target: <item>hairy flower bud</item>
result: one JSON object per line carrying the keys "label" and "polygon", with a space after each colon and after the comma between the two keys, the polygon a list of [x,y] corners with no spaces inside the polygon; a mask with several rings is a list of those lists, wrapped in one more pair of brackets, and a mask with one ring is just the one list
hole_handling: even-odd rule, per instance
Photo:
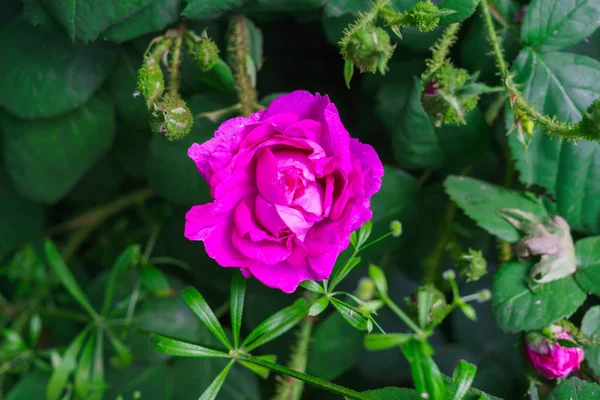
{"label": "hairy flower bud", "polygon": [[439,23],[440,18],[443,14],[439,8],[429,0],[424,1],[420,1],[409,11],[403,14],[403,22],[406,26],[410,26],[415,28],[422,32],[432,31]]}
{"label": "hairy flower bud", "polygon": [[344,56],[351,61],[358,67],[361,72],[368,72],[375,73],[378,69],[380,73],[384,74],[387,68],[387,64],[392,55],[394,50],[394,46],[392,46],[390,37],[384,29],[377,27],[368,27],[351,32],[344,50]]}
{"label": "hairy flower bud", "polygon": [[219,58],[219,49],[213,40],[209,38],[205,30],[198,41],[190,40],[188,43],[189,51],[195,63],[204,72],[208,71],[214,67]]}
{"label": "hairy flower bud", "polygon": [[556,326],[551,326],[551,334],[555,340],[548,338],[541,334],[534,332],[527,334],[525,341],[524,351],[526,357],[536,371],[546,378],[551,380],[565,377],[575,370],[579,369],[580,365],[584,358],[584,351],[579,347],[564,347],[557,341],[560,339],[571,341],[573,339],[570,333],[562,327]]}
{"label": "hairy flower bud", "polygon": [[427,324],[438,322],[444,317],[447,307],[445,295],[432,284],[420,286],[417,290],[417,293],[412,296],[405,299],[408,309],[409,314],[416,320],[418,319],[419,311],[419,301],[423,301],[427,303],[422,305],[424,307],[428,307],[427,318]]}
{"label": "hairy flower bud", "polygon": [[162,134],[169,140],[176,140],[185,137],[189,132],[193,123],[193,117],[190,110],[182,99],[177,97],[171,97],[167,93],[160,101],[156,102],[150,116],[150,125],[153,132]]}
{"label": "hairy flower bud", "polygon": [[469,281],[476,281],[487,273],[487,263],[481,251],[470,249],[469,248],[468,252],[462,255],[459,260],[459,271],[461,275],[465,277]]}
{"label": "hairy flower bud", "polygon": [[138,72],[137,87],[140,92],[144,97],[149,108],[161,97],[165,89],[165,84],[162,70],[159,64],[154,57],[147,57],[142,66]]}

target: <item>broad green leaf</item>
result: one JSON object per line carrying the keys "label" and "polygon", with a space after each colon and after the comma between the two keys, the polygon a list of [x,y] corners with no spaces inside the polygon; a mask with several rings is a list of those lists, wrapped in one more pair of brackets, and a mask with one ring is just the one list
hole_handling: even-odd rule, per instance
{"label": "broad green leaf", "polygon": [[64,286],[71,295],[88,313],[93,318],[97,318],[98,315],[89,302],[87,297],[75,279],[73,275],[65,263],[57,249],[50,240],[46,240],[45,245],[45,254],[50,266],[58,276]]}
{"label": "broad green leaf", "polygon": [[109,148],[114,137],[115,119],[113,106],[103,97],[98,96],[93,98],[84,106],[72,112],[55,118],[36,121],[26,121],[8,117],[3,120],[3,149],[6,168],[14,184],[21,193],[34,201],[52,204],[63,198],[85,173]]}
{"label": "broad green leaf", "polygon": [[468,392],[475,378],[477,371],[477,367],[474,365],[463,360],[460,360],[457,365],[453,373],[452,379],[456,386],[456,391],[451,399],[456,400],[460,400],[464,399]]}
{"label": "broad green leaf", "polygon": [[400,346],[407,343],[411,338],[414,338],[414,335],[410,334],[396,333],[391,333],[389,334],[369,334],[364,337],[364,344],[366,349],[371,351],[380,350],[384,350]]}
{"label": "broad green leaf", "polygon": [[572,277],[568,277],[540,285],[529,281],[529,272],[532,264],[523,262],[511,262],[502,266],[494,278],[492,289],[492,297],[491,308],[499,327],[504,330],[510,332],[528,331],[542,328],[562,318],[567,317],[574,313],[586,299],[586,293],[580,288]]}
{"label": "broad green leaf", "polygon": [[250,333],[242,343],[242,347],[248,352],[278,337],[292,328],[308,315],[309,306],[306,300],[301,298],[289,306],[272,315],[261,323],[254,329]]}
{"label": "broad green leaf", "polygon": [[71,43],[62,32],[32,27],[20,18],[17,18],[0,29],[0,59],[11,61],[0,63],[0,105],[16,116],[27,119],[48,118],[74,110],[87,102],[107,78],[112,69],[117,56],[116,48],[104,43],[96,43],[85,46],[80,43]]}
{"label": "broad green leaf", "polygon": [[324,296],[315,301],[310,307],[308,315],[313,317],[318,315],[322,313],[327,307],[329,304],[329,298],[325,296]]}
{"label": "broad green leaf", "polygon": [[223,370],[217,376],[210,385],[204,392],[201,396],[199,400],[214,400],[217,396],[229,372],[235,361],[236,360],[231,360]]}
{"label": "broad green leaf", "polygon": [[47,9],[63,27],[74,42],[77,37],[85,42],[96,40],[100,34],[112,26],[140,12],[147,6],[152,5],[152,0],[126,0],[115,2],[98,2],[94,0],[44,0]]}
{"label": "broad green leaf", "polygon": [[521,237],[519,231],[497,212],[504,208],[514,208],[540,216],[548,216],[547,211],[541,203],[531,199],[518,192],[500,187],[489,183],[468,177],[450,176],[445,180],[444,185],[449,196],[459,207],[481,227],[490,233],[508,242],[517,242]]}
{"label": "broad green leaf", "polygon": [[0,209],[0,242],[0,254],[10,251],[20,246],[28,240],[31,240],[41,235],[44,223],[44,212],[42,206],[22,197],[16,190],[6,174],[0,171],[0,203],[2,206]]}
{"label": "broad green leaf", "polygon": [[401,388],[395,387],[386,387],[378,389],[361,392],[364,394],[375,400],[420,400],[421,398],[418,394],[414,389]]}
{"label": "broad green leaf", "polygon": [[[574,143],[551,138],[536,128],[526,150],[514,134],[510,136],[511,153],[516,160],[516,166],[520,173],[520,180],[527,185],[538,185],[547,189],[555,198],[557,207],[556,212],[567,220],[573,230],[589,233],[600,233],[600,143],[585,141]],[[565,53],[537,53],[527,48],[521,52],[514,65],[513,69],[516,73],[515,81],[520,84],[520,89],[528,101],[546,114],[566,122],[578,122],[589,105],[600,96],[600,62],[584,56]]]}
{"label": "broad green leaf", "polygon": [[[243,361],[237,360],[242,365],[262,378],[267,379],[270,373],[270,369],[263,366]],[[255,356],[255,358],[261,359],[271,363],[275,363],[277,356],[275,355],[262,355],[258,356]]]}
{"label": "broad green leaf", "polygon": [[217,318],[208,304],[198,290],[190,286],[181,293],[185,301],[192,310],[213,335],[216,338],[226,347],[229,349],[233,348],[226,334]]}
{"label": "broad green leaf", "polygon": [[70,375],[77,365],[77,358],[90,329],[86,328],[75,338],[66,350],[58,367],[53,371],[46,391],[47,399],[50,400],[59,400],[66,385]]}
{"label": "broad green leaf", "polygon": [[600,296],[600,237],[587,237],[576,242],[575,246],[577,263],[577,271],[575,275],[576,280],[584,291],[592,292]]}
{"label": "broad green leaf", "polygon": [[156,0],[151,3],[140,11],[129,18],[111,27],[101,35],[102,37],[115,42],[122,42],[130,40],[148,33],[158,32],[163,30],[171,24],[177,21],[180,13],[182,0]]}
{"label": "broad green leaf", "polygon": [[[161,135],[153,135],[146,166],[148,180],[151,188],[155,190],[158,194],[175,203],[187,205],[208,203],[212,200],[208,186],[203,178],[199,175],[197,165],[187,156],[189,147],[194,143],[204,143],[213,137],[218,125],[205,118],[197,118],[194,122],[191,132],[183,139],[171,142]],[[234,105],[235,100],[230,102],[230,97],[222,94],[207,92],[209,93],[193,96],[187,103],[193,115]]]}
{"label": "broad green leaf", "polygon": [[[581,333],[590,339],[600,343],[600,306],[594,306],[586,312],[581,323]],[[596,375],[600,375],[600,345],[596,344],[597,345],[584,346],[585,360]]]}
{"label": "broad green leaf", "polygon": [[112,267],[107,285],[105,290],[104,301],[101,315],[106,316],[112,305],[114,295],[117,282],[121,279],[123,274],[128,270],[128,268],[134,264],[140,256],[140,245],[131,245],[122,252]]}
{"label": "broad green leaf", "polygon": [[90,388],[91,373],[94,355],[94,351],[96,342],[96,333],[92,332],[86,340],[77,363],[76,370],[74,376],[74,383],[73,387],[76,398],[87,399]]}
{"label": "broad green leaf", "polygon": [[424,110],[421,103],[421,95],[422,83],[415,77],[412,82],[392,83],[384,86],[377,94],[378,105],[376,109],[376,113],[387,128],[391,137],[395,158],[401,165],[411,169],[430,168],[438,168],[446,164],[451,165],[463,165],[473,159],[478,158],[489,148],[490,142],[489,130],[482,116],[478,110],[474,110],[466,116],[466,125],[456,126],[445,126],[441,128],[434,128],[433,120]]}
{"label": "broad green leaf", "polygon": [[361,259],[360,257],[353,257],[341,263],[338,261],[335,265],[329,280],[330,284],[328,288],[329,292],[332,292],[337,285],[360,263]]}
{"label": "broad green leaf", "polygon": [[387,296],[388,289],[387,280],[382,270],[378,267],[372,264],[370,264],[368,272],[370,277],[373,281],[379,293],[383,296]]}
{"label": "broad green leaf", "polygon": [[[149,113],[145,104],[144,99],[140,96],[134,98],[134,94],[137,90],[137,73],[142,64],[142,57],[132,52],[122,50],[115,68],[109,79],[108,85],[117,113],[122,120],[135,127],[149,132]],[[119,142],[120,137],[118,135],[115,141]],[[142,143],[137,143],[138,146],[142,146]]]}
{"label": "broad green leaf", "polygon": [[206,357],[229,358],[229,354],[198,345],[178,340],[155,334],[150,335],[152,345],[160,352],[174,356],[187,357]]}
{"label": "broad green leaf", "polygon": [[445,386],[442,375],[437,366],[431,357],[433,350],[429,344],[416,339],[412,339],[402,347],[402,351],[410,364],[414,384],[417,392],[422,398],[439,399],[444,399],[445,390]]}
{"label": "broad green leaf", "polygon": [[470,17],[475,11],[478,5],[480,0],[445,0],[439,4],[438,8],[445,10],[453,10],[456,12],[454,13],[440,18],[440,24],[450,24],[460,22]]}
{"label": "broad green leaf", "polygon": [[238,348],[242,323],[246,286],[246,280],[239,271],[234,271],[231,284],[230,303],[231,324],[234,342],[234,348]]}
{"label": "broad green leaf", "polygon": [[[336,312],[334,312],[318,325],[315,331],[314,336],[311,340],[307,365],[307,373],[326,380],[332,381],[353,367],[359,359],[362,352],[362,343],[363,333],[349,326],[344,319]],[[322,361],[327,359],[327,363]]]}
{"label": "broad green leaf", "polygon": [[547,51],[559,50],[575,44],[590,36],[600,25],[600,3],[596,0],[533,0],[528,7],[521,30],[521,38],[525,44],[536,49]]}
{"label": "broad green leaf", "polygon": [[242,0],[225,0],[221,1],[207,0],[186,0],[187,4],[183,10],[182,16],[192,20],[206,20],[211,19],[228,10],[239,6],[242,4]]}
{"label": "broad green leaf", "polygon": [[140,273],[140,278],[144,286],[152,293],[156,296],[161,297],[168,296],[172,294],[172,290],[170,286],[169,282],[165,274],[161,270],[156,267],[152,265],[146,265],[141,268]]}
{"label": "broad green leaf", "polygon": [[594,400],[600,398],[600,385],[596,384],[596,383],[584,381],[577,378],[571,378],[557,385],[545,400],[564,400],[568,399],[579,400]]}
{"label": "broad green leaf", "polygon": [[361,331],[368,330],[369,326],[369,320],[362,315],[362,314],[352,307],[346,303],[333,297],[330,300],[332,304],[338,312],[350,325],[356,329]]}
{"label": "broad green leaf", "polygon": [[34,371],[22,377],[10,390],[6,395],[6,400],[21,400],[44,399],[46,395],[46,388],[48,384],[48,377],[44,374],[38,371]]}

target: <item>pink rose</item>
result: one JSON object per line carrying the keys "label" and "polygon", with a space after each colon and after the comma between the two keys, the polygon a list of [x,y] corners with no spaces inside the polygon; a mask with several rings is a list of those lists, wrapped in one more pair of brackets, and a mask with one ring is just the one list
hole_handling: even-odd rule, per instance
{"label": "pink rose", "polygon": [[327,96],[313,95],[305,91],[296,91],[275,99],[267,110],[225,121],[217,130],[214,138],[202,144],[192,144],[188,153],[211,188],[213,202],[192,207],[186,216],[185,235],[189,240],[203,240],[208,255],[224,267],[238,267],[246,277],[254,276],[266,285],[291,294],[303,280],[323,280],[329,277],[337,257],[349,244],[349,234],[371,218],[370,198],[381,187],[382,164],[373,148],[351,138],[341,122],[337,109]]}
{"label": "pink rose", "polygon": [[[580,369],[580,365],[584,358],[584,350],[578,347],[562,347],[559,343],[543,338],[539,337],[533,340],[526,340],[524,349],[526,357],[534,368],[544,377],[551,380],[568,376],[572,371]],[[561,329],[554,334],[557,339],[565,339],[572,340],[572,336],[565,330]]]}

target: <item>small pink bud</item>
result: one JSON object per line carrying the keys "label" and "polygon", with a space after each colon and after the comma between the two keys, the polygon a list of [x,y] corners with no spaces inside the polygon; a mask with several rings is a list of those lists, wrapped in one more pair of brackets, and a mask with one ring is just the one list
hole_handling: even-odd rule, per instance
{"label": "small pink bud", "polygon": [[[563,347],[558,343],[542,337],[537,337],[533,339],[529,338],[525,340],[524,352],[526,357],[536,371],[546,378],[552,380],[565,377],[575,370],[579,369],[580,365],[584,358],[584,350],[578,347]],[[553,335],[558,339],[563,339],[572,340],[572,336],[565,330],[561,330]]]}

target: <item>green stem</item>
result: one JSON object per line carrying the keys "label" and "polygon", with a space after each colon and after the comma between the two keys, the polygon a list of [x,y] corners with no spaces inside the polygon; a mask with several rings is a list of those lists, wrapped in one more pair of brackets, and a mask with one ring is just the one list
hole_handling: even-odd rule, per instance
{"label": "green stem", "polygon": [[434,72],[440,68],[444,64],[452,46],[457,39],[457,35],[460,28],[460,23],[456,23],[449,25],[442,35],[442,37],[437,41],[432,50],[432,58],[426,61],[427,66],[427,70],[422,74],[422,82],[429,82]]}
{"label": "green stem", "polygon": [[363,400],[373,400],[372,398],[348,388],[327,381],[307,374],[296,371],[287,367],[245,354],[238,354],[237,359],[248,362],[253,364],[262,366],[269,369],[300,380],[320,388],[345,397],[350,399]]}
{"label": "green stem", "polygon": [[42,316],[53,318],[58,318],[67,319],[80,322],[86,322],[86,323],[90,322],[90,318],[85,314],[69,310],[61,309],[55,309],[49,308],[51,309],[42,309],[37,312]]}
{"label": "green stem", "polygon": [[405,323],[417,334],[422,337],[426,336],[425,332],[419,328],[411,318],[387,296],[381,296],[381,300]]}
{"label": "green stem", "polygon": [[[308,359],[308,353],[311,336],[314,323],[314,318],[309,316],[303,320],[300,329],[297,340],[289,365],[290,368],[301,373],[305,373]],[[279,386],[277,392],[278,393],[274,400],[300,400],[303,392],[304,382],[298,379],[291,378],[288,380],[282,381]]]}
{"label": "green stem", "polygon": [[385,234],[376,239],[361,247],[360,248],[357,252],[362,251],[371,246],[383,240],[392,235],[392,232],[389,232]]}
{"label": "green stem", "polygon": [[179,93],[180,79],[179,72],[180,74],[181,55],[181,51],[183,40],[183,35],[185,31],[185,21],[182,21],[179,25],[176,30],[176,34],[174,43],[172,49],[171,48],[172,56],[170,62],[170,71],[168,89],[169,95],[172,97],[180,97]]}
{"label": "green stem", "polygon": [[236,15],[231,18],[232,29],[234,68],[236,81],[238,88],[238,95],[240,102],[240,111],[243,116],[248,116],[254,111],[257,100],[257,95],[256,90],[252,84],[252,81],[247,69],[248,41],[246,23],[246,18],[242,15]]}

